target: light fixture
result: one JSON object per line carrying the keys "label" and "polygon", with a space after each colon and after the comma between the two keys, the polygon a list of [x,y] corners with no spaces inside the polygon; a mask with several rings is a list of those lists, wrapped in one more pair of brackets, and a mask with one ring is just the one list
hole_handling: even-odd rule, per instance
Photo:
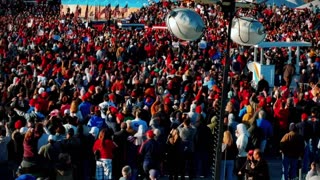
{"label": "light fixture", "polygon": [[205,31],[205,26],[203,21],[200,15],[196,12],[190,9],[184,8],[176,8],[178,9],[173,9],[166,17],[166,25],[169,31],[176,37],[183,40],[193,41],[198,39],[202,36],[204,29]]}
{"label": "light fixture", "polygon": [[253,18],[249,17],[234,17],[232,21],[231,32],[231,39],[238,44],[245,46],[250,46],[258,44],[264,40],[266,36],[266,34],[264,26],[257,20]]}

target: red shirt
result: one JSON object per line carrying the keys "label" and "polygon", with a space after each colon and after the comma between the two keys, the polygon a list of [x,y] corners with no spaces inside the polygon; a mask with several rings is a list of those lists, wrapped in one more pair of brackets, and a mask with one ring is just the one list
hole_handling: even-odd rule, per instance
{"label": "red shirt", "polygon": [[100,150],[100,155],[101,159],[112,159],[113,157],[113,151],[116,147],[113,141],[111,140],[105,140],[103,146],[101,144],[101,139],[97,139],[94,144],[93,148],[93,152],[97,151],[95,150]]}

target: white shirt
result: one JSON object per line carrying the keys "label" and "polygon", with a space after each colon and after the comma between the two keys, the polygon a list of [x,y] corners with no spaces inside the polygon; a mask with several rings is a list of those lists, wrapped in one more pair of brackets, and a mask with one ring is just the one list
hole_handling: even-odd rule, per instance
{"label": "white shirt", "polygon": [[[132,120],[130,125],[134,131],[138,131],[139,126],[142,125],[143,125],[143,129],[145,132],[148,128],[148,126],[146,122],[147,121],[141,120],[139,117],[137,120],[137,118],[133,120]],[[143,133],[145,133],[144,131]]]}

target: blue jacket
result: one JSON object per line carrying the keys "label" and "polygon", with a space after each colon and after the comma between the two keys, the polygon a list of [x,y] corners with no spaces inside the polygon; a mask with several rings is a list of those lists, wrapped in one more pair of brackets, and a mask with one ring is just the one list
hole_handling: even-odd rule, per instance
{"label": "blue jacket", "polygon": [[79,109],[81,113],[83,118],[85,119],[87,116],[88,114],[89,116],[90,112],[91,103],[87,102],[89,101],[85,101],[83,102],[79,105]]}
{"label": "blue jacket", "polygon": [[96,127],[100,129],[100,130],[105,127],[106,127],[106,125],[104,119],[98,116],[94,115],[89,119],[87,126],[88,125],[90,127]]}

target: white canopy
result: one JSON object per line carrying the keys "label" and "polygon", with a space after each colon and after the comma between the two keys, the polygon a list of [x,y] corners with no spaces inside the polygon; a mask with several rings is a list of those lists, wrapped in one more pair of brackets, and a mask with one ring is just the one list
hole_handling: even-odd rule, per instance
{"label": "white canopy", "polygon": [[307,8],[311,9],[312,5],[313,7],[317,6],[320,7],[320,0],[314,0],[314,1],[307,3],[303,5],[297,7],[298,9],[302,9]]}
{"label": "white canopy", "polygon": [[272,5],[274,4],[278,6],[284,5],[290,8],[295,8],[299,6],[303,5],[306,3],[302,0],[269,0],[265,3],[268,4]]}

